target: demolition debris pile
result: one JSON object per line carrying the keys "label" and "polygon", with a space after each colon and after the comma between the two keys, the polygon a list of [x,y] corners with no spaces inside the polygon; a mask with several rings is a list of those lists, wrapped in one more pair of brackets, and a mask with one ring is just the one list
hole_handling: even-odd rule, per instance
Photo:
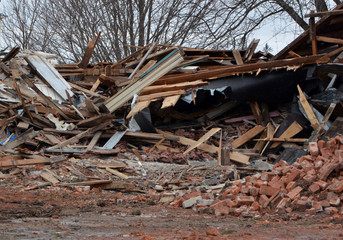
{"label": "demolition debris pile", "polygon": [[[16,46],[2,58],[0,64],[0,138],[1,142],[0,155],[1,185],[24,186],[26,190],[52,185],[59,186],[82,186],[124,191],[148,192],[155,184],[141,184],[142,180],[155,181],[161,192],[168,184],[175,190],[181,188],[194,189],[186,180],[199,175],[194,169],[205,168],[213,168],[212,174],[217,173],[223,176],[212,184],[206,184],[206,175],[202,176],[203,185],[213,185],[224,184],[216,194],[198,192],[196,197],[181,196],[174,204],[199,209],[211,209],[217,214],[239,213],[270,209],[289,212],[295,209],[304,209],[311,214],[322,210],[329,213],[337,213],[341,197],[341,138],[336,136],[342,134],[343,111],[342,98],[342,41],[337,34],[343,21],[339,14],[328,12],[312,27],[317,31],[306,31],[276,56],[255,51],[259,41],[254,39],[245,50],[214,50],[190,48],[153,43],[143,47],[116,63],[89,63],[101,33],[89,42],[81,62],[74,64],[56,64],[56,55],[38,52],[22,51]],[[184,164],[174,172],[166,167],[160,175],[149,173],[147,162],[158,162]],[[318,142],[319,150],[312,150],[308,157],[308,149],[316,148]],[[225,188],[232,180],[236,180],[230,188]],[[325,145],[321,138],[329,140]],[[271,170],[258,175],[263,170]],[[128,163],[133,159],[136,164]]]}

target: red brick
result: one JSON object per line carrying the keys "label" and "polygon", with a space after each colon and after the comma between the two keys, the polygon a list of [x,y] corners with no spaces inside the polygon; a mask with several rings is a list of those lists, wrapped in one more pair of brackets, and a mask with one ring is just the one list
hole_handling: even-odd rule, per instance
{"label": "red brick", "polygon": [[175,207],[181,207],[183,202],[184,202],[185,199],[182,197],[180,197],[180,198],[176,200],[169,204]]}
{"label": "red brick", "polygon": [[318,147],[317,142],[310,142],[309,145],[310,155],[313,156],[317,156],[319,155],[319,151]]}
{"label": "red brick", "polygon": [[324,182],[331,173],[337,166],[338,164],[335,162],[331,162],[333,163],[328,163],[324,164],[324,166],[320,169],[319,178],[320,180],[324,180]]}
{"label": "red brick", "polygon": [[249,187],[245,186],[243,186],[242,185],[241,190],[240,192],[244,194],[248,194],[250,191]]}
{"label": "red brick", "polygon": [[275,174],[272,172],[262,172],[261,175],[260,179],[264,181],[269,181],[273,178]]}
{"label": "red brick", "polygon": [[263,195],[271,196],[275,194],[279,189],[278,188],[274,188],[270,186],[261,186],[260,189],[260,194]]}
{"label": "red brick", "polygon": [[284,183],[287,184],[290,182],[294,181],[295,180],[299,177],[300,171],[297,169],[295,169],[291,171],[283,180]]}
{"label": "red brick", "polygon": [[319,180],[313,183],[317,184],[323,191],[328,185],[327,182],[326,182],[322,180]]}
{"label": "red brick", "polygon": [[312,193],[316,193],[316,192],[320,191],[320,186],[318,184],[314,183],[309,187],[309,189]]}
{"label": "red brick", "polygon": [[325,147],[321,149],[321,153],[322,157],[327,158],[331,158],[329,157],[333,155],[331,153],[330,151],[327,147]]}
{"label": "red brick", "polygon": [[279,189],[284,188],[284,181],[283,183],[280,179],[279,181],[270,181],[268,184],[269,186],[274,188]]}
{"label": "red brick", "polygon": [[206,235],[211,236],[220,236],[221,235],[218,230],[214,228],[211,228],[206,231]]}
{"label": "red brick", "polygon": [[219,216],[228,215],[230,211],[230,208],[225,206],[220,206],[222,207],[218,207],[214,208],[214,212],[216,216]]}
{"label": "red brick", "polygon": [[215,215],[219,216],[224,215],[228,215],[229,213],[229,206],[228,208],[225,200],[224,200],[222,201],[221,201],[217,203],[211,205],[210,208],[214,209]]}
{"label": "red brick", "polygon": [[334,207],[338,207],[339,206],[341,202],[340,198],[334,198],[329,201],[330,205]]}
{"label": "red brick", "polygon": [[260,195],[259,199],[259,203],[262,207],[267,201],[268,203],[269,199],[266,195]]}
{"label": "red brick", "polygon": [[251,205],[255,200],[253,196],[237,196],[237,200],[236,198],[238,205]]}
{"label": "red brick", "polygon": [[327,207],[326,209],[325,207],[325,212],[327,215],[331,215],[335,214],[339,212],[337,208],[335,207]]}
{"label": "red brick", "polygon": [[267,185],[267,181],[257,180],[254,184],[254,186],[259,187],[263,185]]}
{"label": "red brick", "polygon": [[289,191],[296,187],[297,185],[297,183],[293,181],[292,181],[288,183],[286,187],[286,190]]}
{"label": "red brick", "polygon": [[319,150],[325,147],[325,143],[326,144],[324,140],[319,140],[317,143],[317,145],[319,149]]}
{"label": "red brick", "polygon": [[306,209],[305,213],[311,215],[315,215],[316,213],[316,209],[314,208],[309,208],[311,209]]}
{"label": "red brick", "polygon": [[287,203],[288,205],[289,199],[287,198],[282,198],[280,202],[277,204],[276,208],[278,209],[282,209],[286,208]]}
{"label": "red brick", "polygon": [[259,189],[255,187],[251,187],[249,190],[250,195],[255,197],[258,196],[259,190]]}
{"label": "red brick", "polygon": [[184,195],[183,196],[184,199],[187,200],[191,198],[198,197],[196,196],[201,196],[201,192],[199,191],[193,191],[195,192],[188,193]]}
{"label": "red brick", "polygon": [[236,200],[235,201],[233,200],[228,199],[227,201],[226,199],[226,205],[230,208],[234,208],[238,206],[238,204]]}
{"label": "red brick", "polygon": [[303,178],[303,180],[307,181],[306,182],[311,184],[312,183],[316,180],[316,176],[312,174],[306,174]]}
{"label": "red brick", "polygon": [[290,191],[287,195],[289,198],[294,199],[303,189],[299,186]]}
{"label": "red brick", "polygon": [[324,165],[324,161],[319,158],[318,158],[314,161],[314,165],[316,169],[320,168]]}
{"label": "red brick", "polygon": [[300,164],[302,167],[306,172],[310,170],[314,167],[313,163],[307,160],[303,160]]}
{"label": "red brick", "polygon": [[260,204],[256,201],[250,206],[254,209],[252,210],[258,211],[260,208]]}
{"label": "red brick", "polygon": [[327,189],[330,191],[337,193],[341,193],[343,190],[343,181],[339,181],[335,182],[330,185],[329,185]]}
{"label": "red brick", "polygon": [[312,207],[312,201],[310,200],[298,200],[296,203],[297,208],[301,210],[304,210]]}
{"label": "red brick", "polygon": [[329,201],[325,200],[324,200],[320,202],[323,208],[324,207],[330,207],[330,205]]}
{"label": "red brick", "polygon": [[320,202],[316,201],[313,201],[313,207],[316,211],[317,212],[322,212],[323,210],[323,208]]}
{"label": "red brick", "polygon": [[240,192],[241,188],[237,186],[235,187],[230,189],[231,193],[234,195],[236,195]]}

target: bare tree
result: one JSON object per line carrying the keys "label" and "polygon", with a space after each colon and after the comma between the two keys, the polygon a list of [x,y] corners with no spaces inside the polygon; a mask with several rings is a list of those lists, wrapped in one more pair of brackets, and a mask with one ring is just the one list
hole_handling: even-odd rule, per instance
{"label": "bare tree", "polygon": [[203,48],[244,48],[247,44],[250,34],[261,26],[272,16],[290,18],[303,28],[307,29],[308,25],[304,19],[304,14],[317,7],[318,12],[329,8],[329,1],[321,0],[233,0],[229,1],[221,0],[103,0],[96,1],[91,0],[14,0],[8,1],[9,17],[4,20],[4,35],[8,45],[18,45],[23,48],[27,48],[57,53],[65,62],[75,62],[80,61],[88,42],[101,30],[102,34],[93,57],[93,61],[115,61],[133,52],[140,46],[153,42]]}

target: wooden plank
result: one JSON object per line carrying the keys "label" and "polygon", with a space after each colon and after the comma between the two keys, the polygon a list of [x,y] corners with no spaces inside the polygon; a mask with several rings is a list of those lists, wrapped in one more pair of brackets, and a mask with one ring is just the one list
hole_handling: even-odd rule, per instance
{"label": "wooden plank", "polygon": [[343,10],[332,10],[331,11],[315,12],[311,12],[310,14],[306,14],[303,16],[307,18],[310,17],[321,17],[326,16],[339,15],[343,14]]}
{"label": "wooden plank", "polygon": [[265,128],[265,127],[258,125],[253,128],[249,130],[244,134],[238,138],[234,140],[231,144],[232,148],[237,148],[241,146],[246,143],[253,138],[263,131]]}
{"label": "wooden plank", "polygon": [[240,153],[236,151],[230,151],[230,159],[231,161],[239,163],[248,165],[250,163],[249,161],[250,157],[244,154]]}
{"label": "wooden plank", "polygon": [[[156,129],[156,131],[164,136],[164,137],[169,138],[176,138],[176,141],[182,144],[187,146],[190,145],[194,145],[197,141],[184,137],[180,136],[177,136],[169,132],[158,130],[160,129]],[[208,152],[212,153],[216,153],[218,151],[218,147],[215,146],[202,143],[202,144],[197,147],[199,149]]]}
{"label": "wooden plank", "polygon": [[[162,50],[156,52],[147,56],[146,60],[149,60],[158,56],[170,53],[171,52],[176,49],[178,48],[176,47],[172,47]],[[137,64],[141,61],[139,60],[135,61],[133,61],[126,64],[126,65],[124,66],[128,68]]]}
{"label": "wooden plank", "polygon": [[151,101],[143,101],[141,102],[137,102],[126,117],[126,119],[128,119],[133,116],[140,112],[141,111],[146,108],[150,105]]}
{"label": "wooden plank", "polygon": [[180,99],[181,95],[173,95],[175,96],[170,96],[165,98],[163,101],[161,109],[164,109],[170,107],[175,106],[179,99]]}
{"label": "wooden plank", "polygon": [[84,88],[77,85],[73,83],[69,82],[70,86],[76,89],[86,93],[90,95],[91,96],[95,96],[106,100],[107,98],[101,95],[96,93]]}
{"label": "wooden plank", "polygon": [[128,167],[127,165],[121,162],[116,162],[114,163],[107,163],[97,164],[97,167],[100,168],[124,168]]}
{"label": "wooden plank", "polygon": [[121,150],[117,148],[113,149],[97,149],[95,148],[89,151],[89,152],[93,154],[106,155],[115,155],[119,153],[120,151]]}
{"label": "wooden plank", "polygon": [[318,36],[315,38],[319,41],[330,43],[343,45],[343,39],[334,38],[322,36]]}
{"label": "wooden plank", "polygon": [[55,184],[59,183],[59,180],[55,178],[55,177],[44,171],[40,174],[40,178],[41,177],[46,181],[51,182],[49,183]]}
{"label": "wooden plank", "polygon": [[108,167],[104,168],[109,172],[123,179],[128,179],[129,177],[129,176],[125,174],[120,172],[117,170],[112,169]]}
{"label": "wooden plank", "polygon": [[98,107],[94,105],[92,101],[86,96],[87,95],[83,93],[84,98],[85,96],[85,102],[84,100],[87,110],[89,110],[87,111],[91,113],[95,113],[99,115],[100,115],[100,113]]}
{"label": "wooden plank", "polygon": [[312,109],[312,108],[308,102],[306,98],[299,85],[297,85],[297,86],[299,93],[299,99],[302,106],[311,124],[311,126],[315,129],[313,130],[317,130],[319,126],[319,122]]}
{"label": "wooden plank", "polygon": [[222,129],[220,128],[213,128],[210,130],[205,134],[197,141],[188,148],[183,154],[187,154],[188,153],[192,150],[196,148],[202,144],[215,134]]}
{"label": "wooden plank", "polygon": [[146,87],[141,91],[140,96],[155,93],[170,91],[181,90],[191,89],[198,88],[198,87],[207,85],[210,83],[200,80],[196,80],[198,81],[187,82],[172,84],[154,85]]}
{"label": "wooden plank", "polygon": [[43,80],[55,90],[64,100],[68,99],[66,94],[66,90],[71,97],[75,94],[71,91],[71,87],[52,65],[44,59],[39,56],[35,55],[32,56],[30,56],[23,58],[27,61],[31,68],[35,70],[42,79]]}
{"label": "wooden plank", "polygon": [[107,121],[101,124],[88,129],[80,133],[75,136],[64,141],[49,148],[47,149],[53,149],[62,148],[70,144],[78,142],[79,140],[88,135],[100,130],[104,128],[108,125],[112,123],[112,120],[107,120]]}
{"label": "wooden plank", "polygon": [[[317,44],[316,33],[316,29],[315,18],[313,17],[312,16],[309,20],[310,39],[311,40],[312,48],[312,55],[317,55],[318,51]],[[310,12],[313,13],[313,11]]]}
{"label": "wooden plank", "polygon": [[102,131],[99,131],[95,133],[91,141],[88,146],[87,145],[86,151],[88,151],[92,150],[98,141],[102,133]]}
{"label": "wooden plank", "polygon": [[[266,143],[263,141],[258,141],[255,145],[253,149],[256,150],[257,150],[260,154],[263,149]],[[267,128],[267,129],[264,130],[261,135],[261,138],[266,138],[267,136],[268,126],[271,123],[268,123]]]}
{"label": "wooden plank", "polygon": [[79,68],[86,68],[93,53],[96,45],[98,41],[101,34],[101,32],[99,32],[97,36],[88,43],[85,53],[81,61],[78,65]]}
{"label": "wooden plank", "polygon": [[10,52],[5,55],[5,57],[0,61],[2,62],[6,62],[10,60],[16,56],[19,52],[20,51],[20,47],[16,46],[17,47],[13,47],[10,51]]}
{"label": "wooden plank", "polygon": [[[300,132],[302,131],[303,127],[295,121],[281,134],[282,135],[278,138],[290,138],[294,136]],[[275,148],[281,144],[282,143],[277,142],[275,143],[273,143],[270,148]]]}
{"label": "wooden plank", "polygon": [[248,48],[245,53],[244,58],[244,59],[246,62],[251,60],[252,57],[255,51],[260,40],[258,39],[253,39],[251,43],[249,44]]}
{"label": "wooden plank", "polygon": [[287,53],[290,55],[295,58],[301,57],[302,56],[298,54],[291,50]]}
{"label": "wooden plank", "polygon": [[260,125],[261,124],[263,120],[263,116],[262,115],[261,110],[257,101],[249,101],[251,109],[256,121],[256,123]]}
{"label": "wooden plank", "polygon": [[160,78],[156,83],[162,82],[173,83],[188,81],[212,79],[218,79],[216,78],[226,77],[238,74],[254,72],[266,70],[272,70],[278,68],[286,68],[294,66],[301,66],[311,64],[322,63],[326,63],[330,61],[330,59],[324,55],[318,55],[316,56],[309,56],[290,59],[277,60],[273,61],[253,63],[240,65],[228,66],[213,69],[209,69],[190,74],[191,73],[179,74],[170,74]]}
{"label": "wooden plank", "polygon": [[92,127],[96,125],[98,125],[104,122],[106,120],[111,119],[114,117],[110,114],[103,114],[101,115],[97,115],[93,117],[82,120],[77,123],[77,126],[80,128],[85,128]]}
{"label": "wooden plank", "polygon": [[21,121],[22,122],[20,122],[17,124],[17,128],[23,130],[27,130],[29,127],[30,126],[29,123]]}
{"label": "wooden plank", "polygon": [[272,138],[274,137],[270,138],[266,137],[267,138],[255,139],[252,141],[263,141],[280,142],[304,142],[308,141],[308,138]]}
{"label": "wooden plank", "polygon": [[52,163],[50,161],[45,159],[40,159],[41,158],[37,159],[32,159],[14,160],[8,160],[0,161],[0,168],[3,167],[9,167],[24,166],[29,165],[44,164],[48,164]]}
{"label": "wooden plank", "polygon": [[173,91],[169,91],[157,93],[155,93],[148,95],[139,96],[136,100],[137,102],[146,101],[155,101],[162,98],[170,96],[177,95],[185,94],[187,92],[184,90],[177,90]]}
{"label": "wooden plank", "polygon": [[239,50],[232,50],[233,55],[235,59],[237,65],[242,65],[243,63],[243,61]]}
{"label": "wooden plank", "polygon": [[90,186],[103,184],[112,183],[112,181],[110,180],[90,180],[92,181],[88,181],[76,182],[66,183],[58,184],[58,186]]}
{"label": "wooden plank", "polygon": [[183,61],[183,59],[180,53],[179,49],[175,49],[173,52],[160,61],[155,65],[148,71],[141,75],[141,79],[134,81],[127,86],[116,94],[106,101],[104,106],[108,109],[109,112],[113,112],[122,106],[132,98],[134,94],[138,93],[145,87],[150,85],[171,70],[178,64]]}
{"label": "wooden plank", "polygon": [[55,145],[60,143],[61,142],[60,140],[56,138],[57,137],[51,134],[44,133],[44,135],[52,145]]}
{"label": "wooden plank", "polygon": [[95,82],[90,90],[90,92],[95,92],[99,85],[100,85],[101,81],[99,78],[98,78],[96,82]]}

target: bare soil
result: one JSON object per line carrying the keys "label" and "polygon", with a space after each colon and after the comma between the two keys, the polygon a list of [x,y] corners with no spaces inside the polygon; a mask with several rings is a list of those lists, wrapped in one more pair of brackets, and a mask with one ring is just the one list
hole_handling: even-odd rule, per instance
{"label": "bare soil", "polygon": [[[303,213],[296,214],[296,218],[291,220],[286,216],[269,214],[265,213],[259,217],[249,218],[230,216],[219,216],[197,213],[192,210],[172,207],[168,205],[164,206],[152,200],[146,195],[132,193],[126,194],[93,189],[89,192],[78,192],[72,189],[64,188],[55,188],[26,191],[19,189],[1,188],[0,193],[0,239],[343,239],[343,233],[342,222],[331,222],[323,221],[326,215],[307,216]],[[214,236],[205,234],[210,229],[216,229],[220,235]]]}

